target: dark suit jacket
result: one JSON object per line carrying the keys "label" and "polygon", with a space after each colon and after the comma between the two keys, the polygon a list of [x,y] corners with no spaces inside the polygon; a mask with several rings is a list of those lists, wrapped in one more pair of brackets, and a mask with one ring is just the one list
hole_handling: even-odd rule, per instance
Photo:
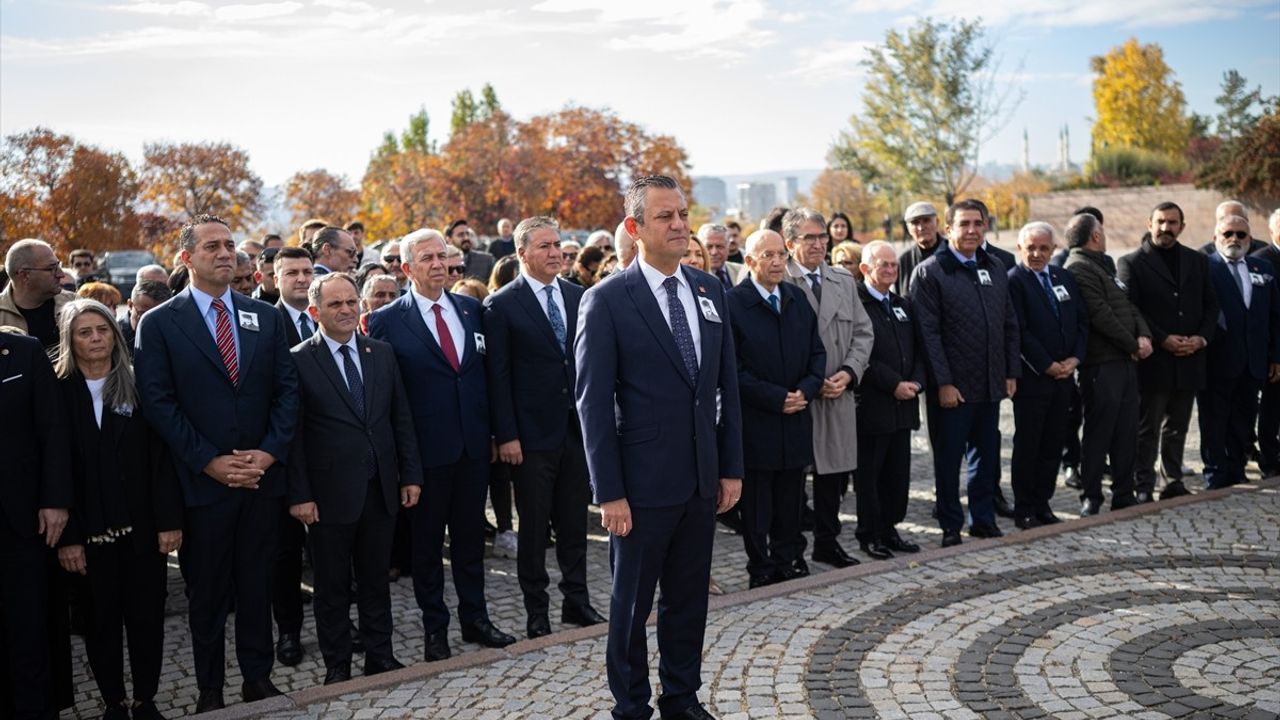
{"label": "dark suit jacket", "polygon": [[1280,246],[1273,244],[1268,244],[1263,248],[1255,252],[1249,253],[1254,257],[1263,259],[1270,263],[1273,269],[1280,273]]}
{"label": "dark suit jacket", "polygon": [[516,250],[514,240],[511,236],[494,238],[488,245],[487,252],[493,256],[495,261],[505,256],[514,254]]}
{"label": "dark suit jacket", "polygon": [[1069,298],[1058,302],[1059,315],[1055,316],[1048,295],[1035,273],[1021,263],[1008,271],[1009,289],[1020,327],[1021,355],[1023,370],[1017,394],[1030,396],[1051,394],[1056,384],[1072,382],[1071,378],[1055,380],[1043,374],[1052,363],[1075,357],[1083,364],[1086,357],[1089,321],[1083,298],[1073,276],[1064,269],[1050,265],[1045,267],[1053,286],[1062,286]]}
{"label": "dark suit jacket", "polygon": [[998,259],[1005,268],[1006,272],[1016,266],[1016,259],[1013,254],[994,245],[987,243],[984,248],[988,254]]}
{"label": "dark suit jacket", "polygon": [[117,319],[117,324],[126,343],[131,358],[132,356],[136,334],[136,330],[132,325],[130,317],[127,313],[125,317]]}
{"label": "dark suit jacket", "polygon": [[899,275],[892,292],[902,297],[909,296],[911,277],[915,268],[929,258],[939,249],[946,246],[946,238],[938,233],[934,246],[928,250],[922,250],[913,240],[911,245],[900,254],[898,259],[899,265]]}
{"label": "dark suit jacket", "polygon": [[473,250],[464,254],[465,277],[478,279],[487,283],[496,262],[495,257],[487,252],[477,250]]}
{"label": "dark suit jacket", "polygon": [[917,349],[914,311],[907,299],[891,293],[891,306],[905,315],[906,320],[899,319],[896,313],[886,311],[882,303],[871,296],[863,283],[857,283],[859,297],[872,323],[875,339],[869,361],[863,377],[857,388],[857,432],[861,435],[886,434],[900,429],[919,429],[919,403],[918,399],[900,400],[893,396],[898,384],[904,381],[915,382],[923,389],[926,381],[923,359]]}
{"label": "dark suit jacket", "polygon": [[[717,278],[684,265],[680,269],[698,300],[710,302],[719,321],[709,320],[701,310],[689,322],[698,322],[701,334],[701,363],[696,387],[688,375],[670,329],[641,270],[640,258],[625,270],[586,291],[581,304],[575,349],[578,371],[576,394],[595,503],[625,498],[635,507],[666,507],[682,504],[695,494],[707,499],[716,497],[720,478],[741,478],[743,474],[742,436],[737,367],[724,287]],[[721,404],[720,422],[717,426],[717,393]]]}
{"label": "dark suit jacket", "polygon": [[41,342],[29,336],[0,332],[0,457],[4,458],[3,478],[0,482],[0,513],[14,533],[23,539],[36,535],[38,527],[38,511],[43,508],[71,508],[73,497],[64,409],[57,401],[57,383]]}
{"label": "dark suit jacket", "polygon": [[498,444],[520,439],[522,450],[542,451],[562,448],[568,429],[578,424],[573,392],[576,381],[575,360],[572,347],[577,328],[579,306],[584,290],[562,279],[555,279],[564,299],[567,348],[558,343],[540,303],[524,276],[520,276],[485,300],[483,317],[487,348],[487,362],[492,431]]}
{"label": "dark suit jacket", "polygon": [[1151,332],[1153,353],[1138,365],[1140,387],[1149,390],[1195,390],[1203,387],[1206,379],[1206,353],[1202,351],[1187,357],[1175,357],[1161,346],[1169,334],[1198,335],[1211,342],[1219,311],[1217,299],[1209,277],[1206,255],[1181,245],[1177,245],[1179,277],[1173,278],[1148,236],[1143,238],[1141,248],[1117,260],[1117,278],[1125,284],[1129,298],[1142,314]]}
{"label": "dark suit jacket", "polygon": [[808,409],[792,414],[782,414],[786,394],[799,389],[809,401],[819,396],[825,376],[826,350],[817,331],[817,318],[808,300],[798,286],[785,282],[779,284],[780,312],[776,314],[748,278],[731,290],[727,298],[736,355],[742,418],[744,463],[748,469],[779,470],[801,468],[813,462],[813,419]]}
{"label": "dark suit jacket", "polygon": [[1250,273],[1261,278],[1261,284],[1253,284],[1250,305],[1246,308],[1225,259],[1217,252],[1209,256],[1209,271],[1221,308],[1217,322],[1217,331],[1208,348],[1208,360],[1212,378],[1234,378],[1246,372],[1256,380],[1266,380],[1270,363],[1280,363],[1280,290],[1275,267],[1260,257],[1252,256],[1244,259]]}
{"label": "dark suit jacket", "polygon": [[459,339],[465,346],[458,372],[452,368],[425,323],[415,299],[417,295],[412,291],[372,313],[369,324],[370,336],[391,344],[403,378],[413,416],[422,466],[426,469],[450,465],[462,458],[464,451],[470,459],[488,459],[490,455],[489,407],[484,356],[478,350],[477,338],[483,338],[481,303],[470,297],[444,292],[458,314],[464,329],[464,337]]}
{"label": "dark suit jacket", "polygon": [[357,522],[364,505],[368,476],[365,460],[370,447],[374,454],[383,501],[389,515],[395,517],[399,503],[399,486],[422,484],[422,471],[412,414],[393,350],[385,343],[362,336],[356,338],[364,390],[365,415],[358,413],[336,361],[320,332],[290,351],[297,366],[300,390],[300,419],[295,437],[289,469],[289,505],[317,502],[321,524],[347,524]]}
{"label": "dark suit jacket", "polygon": [[[278,299],[274,306],[279,312],[285,332],[286,342],[286,346],[291,349],[298,345],[305,338],[301,338],[298,327],[284,305],[283,299]],[[316,327],[314,319],[311,326]]]}
{"label": "dark suit jacket", "polygon": [[[101,534],[108,528],[100,503],[87,502],[88,497],[103,488],[123,487],[129,523],[134,528],[129,537],[136,552],[159,552],[157,532],[183,529],[183,504],[181,490],[168,449],[143,416],[141,408],[132,408],[130,414],[122,414],[103,404],[101,429],[97,426],[91,395],[83,377],[77,372],[72,377],[59,381],[59,394],[68,422],[66,427],[71,449],[71,467],[76,501],[59,545],[66,546],[85,543],[88,537]],[[113,468],[119,479],[103,476]],[[101,453],[111,453],[113,457],[105,463]]]}
{"label": "dark suit jacket", "polygon": [[135,368],[144,414],[171,450],[187,507],[206,506],[247,490],[227,487],[202,472],[213,458],[235,450],[261,449],[277,459],[254,492],[277,498],[285,493],[284,465],[288,459],[298,414],[297,378],[277,309],[234,292],[231,322],[238,322],[241,310],[257,315],[258,330],[239,327],[240,348],[239,381],[234,386],[189,287],[144,315],[136,336]]}

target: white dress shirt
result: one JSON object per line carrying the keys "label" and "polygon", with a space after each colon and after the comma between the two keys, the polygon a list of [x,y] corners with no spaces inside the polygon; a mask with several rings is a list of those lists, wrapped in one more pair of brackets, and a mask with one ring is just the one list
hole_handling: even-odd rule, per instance
{"label": "white dress shirt", "polygon": [[1244,305],[1248,309],[1251,303],[1252,289],[1252,283],[1246,261],[1243,257],[1238,261],[1229,261],[1224,255],[1223,259],[1226,263],[1229,271],[1235,273],[1239,276]]}
{"label": "white dress shirt", "polygon": [[777,311],[781,312],[781,293],[776,286],[772,292],[766,290],[763,286],[759,284],[754,275],[755,274],[751,274],[751,281],[753,285],[764,300],[772,309],[773,305],[769,298],[777,296],[778,300],[778,304]]}
{"label": "white dress shirt", "polygon": [[522,275],[537,299],[545,315],[548,315],[547,302],[547,295],[544,289],[549,286],[553,288],[552,296],[560,313],[560,317],[565,324],[567,333],[568,327],[568,317],[563,297],[563,292],[555,278],[548,286],[522,271]]}
{"label": "white dress shirt", "polygon": [[[286,302],[280,303],[285,309],[291,320],[295,332],[297,332],[301,340],[306,340],[310,338],[304,334],[300,325],[299,318],[306,312],[297,310],[292,306]],[[318,326],[316,322],[308,315],[307,319],[313,334]]]}
{"label": "white dress shirt", "polygon": [[875,300],[882,302],[885,298],[891,295],[888,293],[882,293],[875,288],[869,280],[864,280],[864,287]]}
{"label": "white dress shirt", "polygon": [[363,371],[355,332],[346,343],[339,343],[322,332],[320,332],[337,366],[339,373],[350,389],[350,382],[347,377],[344,358],[341,353],[341,347],[350,347],[349,351],[361,379],[363,379]]}
{"label": "white dress shirt", "polygon": [[[217,347],[216,312],[212,306],[214,297],[190,285],[191,294],[210,333],[215,347]],[[241,358],[239,331],[239,320],[237,311],[232,300],[232,292],[229,285],[221,297],[229,317],[238,364]]]}
{"label": "white dress shirt", "polygon": [[433,308],[438,305],[442,310],[441,314],[449,330],[459,363],[463,362],[465,347],[465,329],[457,312],[451,301],[447,301],[447,294],[442,291],[439,300],[432,300],[420,294],[414,288],[413,293],[415,302],[429,331],[438,345],[442,347],[436,324],[436,317]]}
{"label": "white dress shirt", "polygon": [[[677,298],[683,307],[692,338],[698,363],[700,368],[702,359],[701,344],[700,314],[692,289],[678,266],[674,276],[678,280]],[[642,274],[654,295],[660,310],[670,329],[671,323],[667,293],[663,285],[664,281],[669,277],[647,263],[643,259],[637,258]]]}

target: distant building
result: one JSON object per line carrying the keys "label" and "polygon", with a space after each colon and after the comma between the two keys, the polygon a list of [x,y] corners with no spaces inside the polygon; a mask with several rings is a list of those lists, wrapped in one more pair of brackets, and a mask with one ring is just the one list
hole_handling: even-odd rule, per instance
{"label": "distant building", "polygon": [[724,181],[718,177],[705,176],[693,178],[693,194],[695,203],[709,210],[712,216],[717,216],[725,210],[728,204],[726,185]]}
{"label": "distant building", "polygon": [[776,182],[776,195],[780,204],[789,207],[793,205],[798,194],[798,179],[794,176],[788,176]]}
{"label": "distant building", "polygon": [[737,184],[738,196],[738,205],[740,216],[747,222],[757,221],[764,217],[772,208],[777,206],[777,185],[773,183],[749,182],[745,182]]}

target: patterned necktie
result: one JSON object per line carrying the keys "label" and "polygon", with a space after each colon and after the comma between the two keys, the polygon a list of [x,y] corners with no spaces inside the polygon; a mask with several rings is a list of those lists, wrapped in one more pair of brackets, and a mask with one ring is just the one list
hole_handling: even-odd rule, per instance
{"label": "patterned necktie", "polygon": [[677,346],[689,376],[693,383],[697,384],[699,371],[696,353],[690,327],[683,306],[678,297],[678,290],[679,284],[677,278],[671,277],[664,280],[663,285],[667,296],[671,330]]}
{"label": "patterned necktie", "polygon": [[1050,281],[1048,273],[1042,270],[1039,274],[1042,285],[1048,297],[1049,303],[1056,317],[1060,317],[1060,308],[1057,298]]}
{"label": "patterned necktie", "polygon": [[547,298],[547,313],[550,324],[556,339],[559,345],[562,349],[566,347],[567,334],[565,324],[558,307],[554,299],[554,290],[553,286],[549,285],[544,288]]}
{"label": "patterned necktie", "polygon": [[[1229,267],[1234,281],[1243,302],[1246,298],[1243,278],[1240,272],[1242,262],[1238,260],[1233,261],[1229,261]],[[1249,306],[1246,302],[1246,308]]]}
{"label": "patterned necktie", "polygon": [[731,287],[731,281],[726,269],[723,265],[718,272],[718,276],[724,286],[727,288]]}
{"label": "patterned necktie", "polygon": [[820,302],[822,291],[820,279],[818,273],[814,272],[806,274],[811,283],[811,289],[816,299]]}
{"label": "patterned necktie", "polygon": [[768,297],[768,300],[771,307],[776,314],[780,314],[780,309],[778,296],[774,294],[770,294]]}
{"label": "patterned necktie", "polygon": [[460,369],[460,364],[454,344],[453,339],[447,324],[443,318],[441,305],[437,303],[431,307],[435,315],[435,321],[440,347],[447,360],[455,372]]}
{"label": "patterned necktie", "polygon": [[306,312],[304,312],[299,314],[299,318],[298,322],[300,338],[304,340],[311,338],[314,334],[314,331],[311,325],[310,320]]}
{"label": "patterned necktie", "polygon": [[211,304],[215,312],[215,335],[216,343],[231,381],[233,385],[238,384],[238,362],[229,313],[222,299],[215,298]]}

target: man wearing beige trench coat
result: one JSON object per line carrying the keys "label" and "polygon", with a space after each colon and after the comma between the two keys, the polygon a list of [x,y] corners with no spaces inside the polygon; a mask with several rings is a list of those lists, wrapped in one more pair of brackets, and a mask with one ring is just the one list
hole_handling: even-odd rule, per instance
{"label": "man wearing beige trench coat", "polygon": [[812,560],[842,567],[858,564],[857,560],[846,553],[836,540],[840,532],[839,511],[842,491],[850,474],[857,466],[856,405],[854,391],[867,365],[874,341],[873,326],[859,299],[855,279],[848,271],[827,264],[825,256],[828,239],[825,218],[811,208],[797,208],[784,215],[782,232],[792,259],[788,264],[787,279],[801,288],[818,316],[818,332],[827,352],[826,379],[822,393],[809,406],[813,421],[814,463],[814,539]]}

